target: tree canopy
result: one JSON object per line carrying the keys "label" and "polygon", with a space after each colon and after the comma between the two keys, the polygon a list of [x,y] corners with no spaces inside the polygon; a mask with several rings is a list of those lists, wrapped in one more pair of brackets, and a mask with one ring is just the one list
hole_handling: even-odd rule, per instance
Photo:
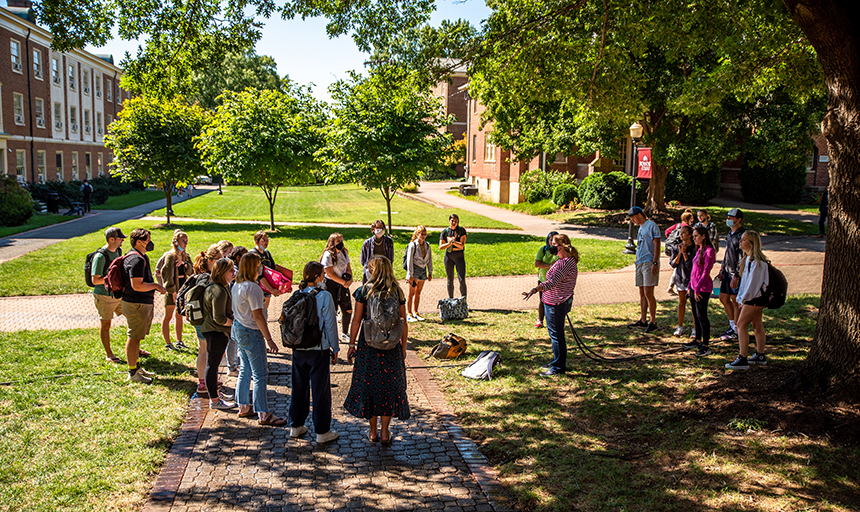
{"label": "tree canopy", "polygon": [[277,64],[271,56],[259,55],[250,50],[243,52],[232,52],[226,55],[223,60],[211,63],[205,68],[193,73],[192,84],[188,97],[189,103],[198,103],[207,109],[214,110],[218,104],[217,98],[227,91],[242,91],[248,88],[268,90],[284,91],[284,82],[289,88],[289,79],[286,77],[282,80],[277,71]]}

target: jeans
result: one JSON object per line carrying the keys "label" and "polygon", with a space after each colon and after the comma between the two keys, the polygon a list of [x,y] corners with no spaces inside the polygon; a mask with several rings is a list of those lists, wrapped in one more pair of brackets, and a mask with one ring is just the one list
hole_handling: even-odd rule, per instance
{"label": "jeans", "polygon": [[238,348],[238,355],[241,361],[236,388],[236,395],[239,405],[246,405],[250,404],[249,395],[250,384],[253,376],[253,407],[255,412],[260,413],[268,412],[267,395],[267,380],[268,374],[266,344],[262,332],[256,329],[248,328],[235,321],[232,328],[232,337],[235,341]]}
{"label": "jeans", "polygon": [[460,296],[466,296],[467,292],[465,269],[466,269],[465,262],[464,251],[453,251],[445,253],[444,262],[447,278],[447,288],[449,299],[454,297],[454,274],[455,268],[459,281]]}
{"label": "jeans", "polygon": [[710,332],[710,322],[708,316],[708,303],[711,293],[699,293],[701,299],[697,301],[695,297],[695,292],[691,289],[688,295],[691,302],[691,307],[694,319],[694,326],[696,330],[696,339],[706,346],[709,344]]}
{"label": "jeans", "polygon": [[218,367],[223,356],[229,340],[229,336],[219,331],[202,332],[207,344],[207,359],[205,375],[205,382],[210,399],[218,397]]}
{"label": "jeans", "polygon": [[332,280],[327,278],[325,282],[325,289],[330,292],[334,301],[335,308],[335,312],[340,308],[341,314],[342,333],[348,337],[351,323],[352,309],[352,304],[349,289]]}
{"label": "jeans", "polygon": [[330,431],[332,416],[332,400],[330,378],[330,366],[331,354],[330,350],[293,350],[292,377],[292,392],[289,413],[290,426],[294,428],[303,426],[310,410],[310,394],[313,393],[313,421],[316,434],[324,434]]}
{"label": "jeans", "polygon": [[566,373],[566,368],[567,350],[565,336],[565,319],[572,306],[572,296],[569,299],[557,305],[544,304],[546,324],[552,345],[553,351],[553,359],[550,364],[550,372],[555,373]]}

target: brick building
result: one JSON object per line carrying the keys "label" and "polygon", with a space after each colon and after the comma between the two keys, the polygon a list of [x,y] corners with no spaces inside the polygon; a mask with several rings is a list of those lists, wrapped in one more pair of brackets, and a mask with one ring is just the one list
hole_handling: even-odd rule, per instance
{"label": "brick building", "polygon": [[52,35],[35,24],[30,0],[8,0],[9,7],[0,9],[0,54],[8,51],[5,63],[0,59],[0,166],[4,173],[18,177],[19,181],[35,182],[83,179],[107,175],[111,154],[104,146],[103,137],[108,125],[115,119],[129,93],[118,86],[123,71],[114,64],[112,56],[99,56],[80,50],[57,52],[51,50]]}
{"label": "brick building", "polygon": [[[451,133],[454,141],[462,140],[465,136],[467,126],[468,106],[467,94],[465,88],[468,81],[465,66],[455,67],[448,79],[439,81],[433,90],[433,94],[441,99],[445,115],[454,115],[457,119],[445,128],[446,133]],[[465,168],[464,164],[458,164],[455,169],[458,177],[464,176]],[[451,63],[453,61],[445,61]]]}

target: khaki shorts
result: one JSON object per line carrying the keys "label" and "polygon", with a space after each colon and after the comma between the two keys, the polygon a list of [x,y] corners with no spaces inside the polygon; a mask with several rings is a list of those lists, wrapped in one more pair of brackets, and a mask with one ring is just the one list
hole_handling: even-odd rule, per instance
{"label": "khaki shorts", "polygon": [[123,315],[122,303],[121,299],[111,297],[111,296],[97,294],[93,294],[94,301],[100,320],[112,320],[114,315],[119,316]]}
{"label": "khaki shorts", "polygon": [[653,271],[654,266],[652,262],[645,262],[647,263],[636,264],[635,285],[637,287],[651,287],[659,285],[659,271],[655,274]]}
{"label": "khaki shorts", "polygon": [[154,313],[154,308],[153,304],[141,304],[122,301],[122,309],[123,313],[126,317],[128,325],[128,338],[134,340],[142,340],[150,331]]}
{"label": "khaki shorts", "polygon": [[164,294],[164,303],[165,307],[174,306],[176,306],[174,297],[174,293],[169,292]]}

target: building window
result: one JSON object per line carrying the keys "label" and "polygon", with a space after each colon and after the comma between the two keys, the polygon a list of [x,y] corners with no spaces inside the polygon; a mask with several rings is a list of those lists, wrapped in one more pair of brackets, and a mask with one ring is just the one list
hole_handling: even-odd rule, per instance
{"label": "building window", "polygon": [[59,130],[63,127],[62,116],[62,106],[60,102],[55,102],[53,108],[53,113],[55,130]]}
{"label": "building window", "polygon": [[34,111],[36,122],[37,127],[45,128],[44,100],[40,98],[36,98],[34,104]]}
{"label": "building window", "polygon": [[485,149],[484,162],[496,162],[496,146],[489,141],[489,132],[485,136]]}
{"label": "building window", "polygon": [[11,59],[13,71],[22,72],[21,54],[20,49],[21,47],[19,42],[15,40],[11,40],[10,45]]}
{"label": "building window", "polygon": [[89,71],[85,70],[83,71],[82,72],[82,89],[84,94],[89,94],[90,90],[90,88]]}
{"label": "building window", "polygon": [[111,114],[107,114],[107,119],[106,128],[109,128],[113,120],[112,116]]}
{"label": "building window", "polygon": [[95,87],[95,91],[96,97],[101,98],[102,95],[101,90],[101,75],[95,75],[94,85]]}
{"label": "building window", "polygon": [[91,132],[91,123],[90,110],[86,109],[84,111],[83,124],[84,122],[84,129],[85,133],[90,134]]}
{"label": "building window", "polygon": [[78,152],[71,152],[71,166],[72,180],[78,180]]}
{"label": "building window", "polygon": [[101,112],[97,112],[96,115],[96,128],[98,136],[103,134],[103,129],[102,120],[103,120]]}
{"label": "building window", "polygon": [[35,77],[42,80],[42,69],[41,50],[33,50],[33,65]]}
{"label": "building window", "polygon": [[15,123],[18,125],[24,125],[25,123],[23,104],[23,95],[19,93],[13,93],[13,102]]}
{"label": "building window", "polygon": [[567,156],[563,153],[556,153],[553,163],[558,164],[566,164],[568,161]]}
{"label": "building window", "polygon": [[104,177],[103,164],[104,160],[103,153],[98,153],[97,160],[98,176],[100,177]]}
{"label": "building window", "polygon": [[107,79],[105,88],[106,92],[106,97],[107,101],[113,101],[113,95],[112,88],[113,90],[112,81]]}
{"label": "building window", "polygon": [[59,182],[63,180],[63,154],[61,151],[57,151],[55,157],[56,155],[56,178]]}
{"label": "building window", "polygon": [[72,64],[68,66],[68,85],[69,89],[74,90],[76,87],[75,70],[75,66]]}
{"label": "building window", "polygon": [[472,148],[472,162],[476,161],[476,157],[477,139],[477,135],[473,135]]}
{"label": "building window", "polygon": [[70,110],[70,128],[72,132],[77,132],[78,128],[77,121],[77,108],[71,105]]}
{"label": "building window", "polygon": [[44,182],[46,178],[46,151],[40,149],[37,153],[37,168],[40,182]]}
{"label": "building window", "polygon": [[26,163],[26,152],[23,150],[16,150],[16,172],[19,181],[23,181],[25,175]]}
{"label": "building window", "polygon": [[92,178],[91,173],[91,153],[87,152],[85,154],[85,168],[86,176],[87,180]]}
{"label": "building window", "polygon": [[61,84],[61,73],[59,69],[60,65],[59,64],[59,60],[55,58],[52,58],[52,79],[55,84]]}

